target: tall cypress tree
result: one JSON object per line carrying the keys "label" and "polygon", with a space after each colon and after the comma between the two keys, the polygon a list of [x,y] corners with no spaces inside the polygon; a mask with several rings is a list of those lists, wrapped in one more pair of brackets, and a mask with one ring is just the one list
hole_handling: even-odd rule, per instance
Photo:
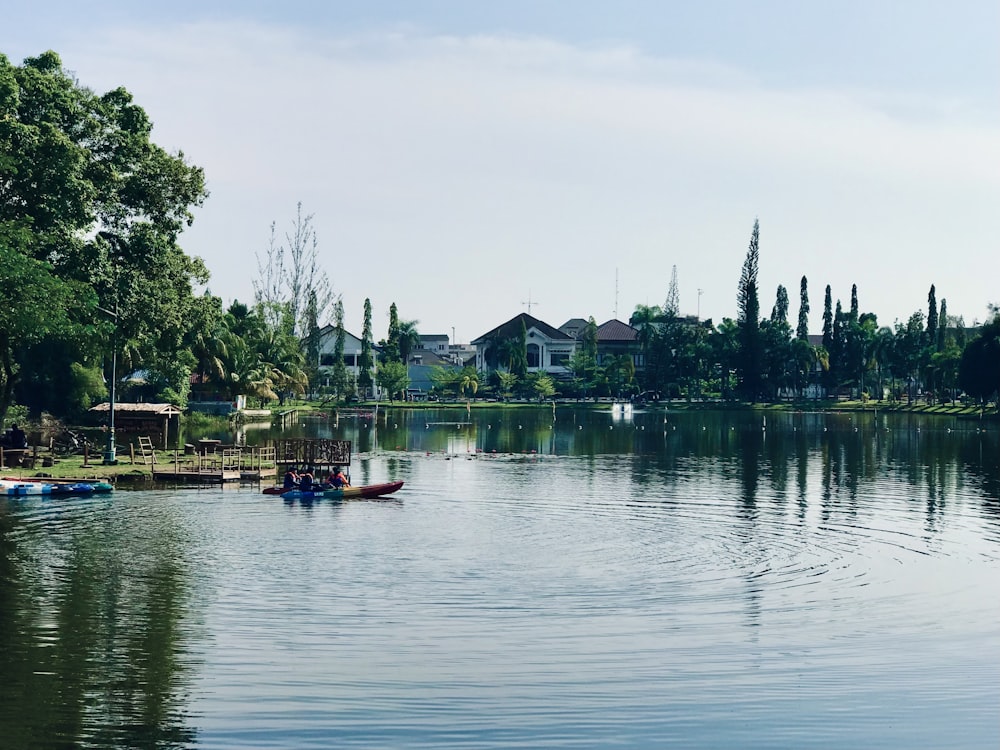
{"label": "tall cypress tree", "polygon": [[825,291],[823,321],[823,328],[822,333],[823,337],[822,344],[829,354],[833,346],[833,321],[832,294],[830,285],[827,285]]}
{"label": "tall cypress tree", "polygon": [[784,286],[779,284],[777,288],[775,305],[772,310],[771,317],[772,322],[783,323],[787,323],[787,319],[789,306],[789,302],[787,290]]}
{"label": "tall cypress tree", "polygon": [[796,337],[801,340],[808,341],[808,317],[810,309],[808,294],[808,286],[807,277],[803,275],[800,284],[800,307],[798,317],[798,322],[796,332]]}
{"label": "tall cypress tree", "polygon": [[758,283],[759,257],[759,220],[755,219],[751,237],[741,275],[738,294],[738,324],[740,329],[741,347],[739,372],[743,397],[750,400],[756,399],[760,393],[762,380]]}
{"label": "tall cypress tree", "polygon": [[938,336],[938,314],[935,285],[932,284],[929,289],[928,298],[927,334],[926,338],[929,346],[935,347]]}
{"label": "tall cypress tree", "polygon": [[857,285],[852,283],[851,295],[850,322],[857,322],[859,317],[859,306],[857,292]]}
{"label": "tall cypress tree", "polygon": [[400,353],[399,342],[400,334],[398,313],[396,303],[394,302],[390,304],[389,317],[389,322],[387,336],[385,340],[381,357],[381,362],[389,362],[400,361]]}
{"label": "tall cypress tree", "polygon": [[338,398],[346,394],[349,378],[344,359],[345,341],[344,318],[344,309],[342,300],[338,299],[334,306],[335,345],[334,350],[334,361],[332,377],[334,391]]}
{"label": "tall cypress tree", "polygon": [[358,384],[362,394],[366,395],[373,384],[372,369],[374,363],[372,353],[372,313],[370,299],[366,298],[364,302],[364,314],[363,327],[359,365]]}
{"label": "tall cypress tree", "polygon": [[942,352],[946,348],[947,338],[948,317],[947,310],[947,303],[946,299],[942,299],[940,307],[939,322],[937,333],[937,350]]}

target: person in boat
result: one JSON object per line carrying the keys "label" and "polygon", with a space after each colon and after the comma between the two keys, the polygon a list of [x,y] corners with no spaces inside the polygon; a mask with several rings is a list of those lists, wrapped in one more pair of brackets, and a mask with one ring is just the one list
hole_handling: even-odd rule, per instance
{"label": "person in boat", "polygon": [[289,467],[284,476],[283,485],[283,489],[294,489],[300,486],[299,474],[298,476],[296,467],[292,466]]}
{"label": "person in boat", "polygon": [[351,487],[346,477],[339,466],[335,466],[331,474],[330,481],[334,489],[339,489],[345,487]]}
{"label": "person in boat", "polygon": [[12,424],[9,436],[10,446],[16,449],[23,449],[28,447],[28,444],[25,432],[19,428],[17,423]]}
{"label": "person in boat", "polygon": [[314,490],[314,479],[311,468],[307,468],[303,473],[299,475],[299,489],[304,492],[309,492]]}

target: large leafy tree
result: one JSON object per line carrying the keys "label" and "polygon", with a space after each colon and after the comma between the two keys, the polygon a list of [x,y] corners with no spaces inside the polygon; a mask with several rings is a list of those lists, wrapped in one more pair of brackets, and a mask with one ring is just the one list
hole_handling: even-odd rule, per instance
{"label": "large leafy tree", "polygon": [[406,366],[402,362],[396,361],[388,361],[380,364],[377,369],[375,379],[379,387],[387,393],[391,404],[395,396],[402,398],[409,384],[409,379]]}
{"label": "large leafy tree", "polygon": [[996,314],[992,321],[983,326],[978,337],[969,343],[962,355],[958,370],[958,385],[970,395],[978,399],[985,410],[985,404],[991,397],[995,398],[1000,388],[1000,314]]}
{"label": "large leafy tree", "polygon": [[[75,285],[76,295],[52,294],[48,314],[89,323],[93,338],[74,336],[70,341],[83,364],[108,356],[115,341],[132,367],[142,367],[162,382],[166,391],[183,398],[195,360],[185,342],[196,302],[191,286],[208,280],[204,264],[185,255],[177,243],[181,230],[193,220],[192,209],[206,198],[203,171],[187,164],[182,153],[170,154],[151,141],[152,122],[122,87],[99,96],[76,82],[54,52],[47,52],[16,67],[0,54],[0,240],[8,253],[14,252],[47,265],[31,267],[36,279],[47,272],[56,282]],[[19,352],[7,347],[10,360],[30,356],[31,343],[19,338]],[[50,378],[55,375],[34,367],[31,378]],[[33,384],[25,377],[25,390],[31,390]],[[110,314],[97,313],[98,305]],[[113,320],[114,336],[108,332]]]}
{"label": "large leafy tree", "polygon": [[[18,359],[23,349],[52,336],[65,337],[80,335],[80,324],[72,319],[75,305],[93,305],[93,294],[83,285],[65,282],[52,274],[51,267],[10,248],[0,240],[0,299],[5,300],[0,306],[0,423],[1,425],[11,402],[20,367]],[[66,388],[65,380],[61,387]]]}

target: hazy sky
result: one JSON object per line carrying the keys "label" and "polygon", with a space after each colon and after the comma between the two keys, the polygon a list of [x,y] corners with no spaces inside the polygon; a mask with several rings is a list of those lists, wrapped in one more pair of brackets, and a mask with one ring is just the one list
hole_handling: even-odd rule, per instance
{"label": "hazy sky", "polygon": [[531,313],[557,327],[571,317],[627,320],[637,304],[663,304],[676,266],[682,312],[720,319],[736,316],[737,285],[755,217],[760,219],[760,310],[770,313],[778,283],[789,289],[792,320],[798,315],[800,278],[808,277],[813,333],[821,330],[824,287],[847,307],[856,282],[861,308],[888,325],[926,307],[929,287],[968,323],[986,318],[986,304],[1000,300],[1000,4],[993,0],[642,1],[459,0],[379,2],[49,2],[41,6],[2,0],[0,49],[14,63],[52,48],[82,84],[100,92],[124,85],[154,120],[154,141],[205,169],[211,195],[181,239],[185,250],[207,261],[213,294],[248,301],[273,221],[281,235],[290,228],[299,201],[313,217],[322,259],[345,303],[347,328],[360,335],[363,299],[371,297],[375,338],[384,337],[390,302],[423,333],[446,333],[465,343],[532,306]]}

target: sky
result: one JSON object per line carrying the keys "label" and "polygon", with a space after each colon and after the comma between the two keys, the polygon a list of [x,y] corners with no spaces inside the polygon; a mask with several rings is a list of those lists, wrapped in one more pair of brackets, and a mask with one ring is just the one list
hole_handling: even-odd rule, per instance
{"label": "sky", "polygon": [[440,0],[321,2],[52,0],[43,7],[0,0],[0,51],[16,64],[52,48],[83,85],[98,92],[126,87],[154,121],[153,141],[204,169],[210,195],[180,239],[185,252],[202,258],[213,275],[207,289],[226,300],[250,301],[274,223],[280,240],[291,230],[298,204],[312,218],[320,260],[344,303],[346,328],[360,336],[364,299],[371,298],[375,339],[384,337],[391,303],[424,334],[446,334],[464,344],[524,311],[557,327],[571,318],[628,319],[636,305],[663,305],[675,270],[681,312],[719,321],[737,316],[737,287],[755,219],[760,223],[759,287],[762,315],[770,314],[778,284],[788,289],[792,325],[798,316],[800,279],[808,278],[811,333],[821,331],[824,287],[847,308],[856,283],[860,308],[888,326],[926,309],[929,289],[968,325],[987,319],[987,304],[1000,301],[1000,4],[993,0],[761,0],[656,1]]}

